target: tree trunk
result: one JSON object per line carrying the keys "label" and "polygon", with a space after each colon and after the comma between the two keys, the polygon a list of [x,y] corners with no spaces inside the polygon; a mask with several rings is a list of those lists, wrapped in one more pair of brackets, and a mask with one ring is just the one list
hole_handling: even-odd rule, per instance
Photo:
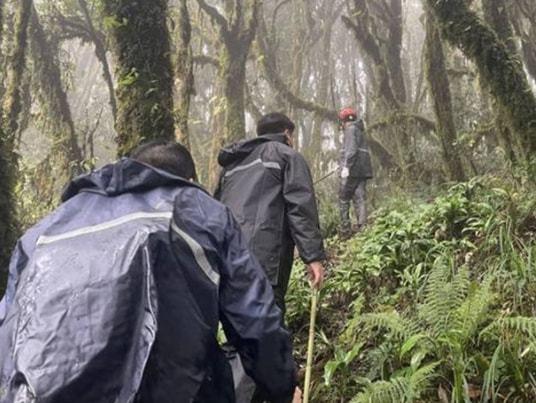
{"label": "tree trunk", "polygon": [[176,139],[188,148],[191,147],[190,143],[188,123],[191,97],[195,95],[195,91],[193,69],[193,58],[191,44],[191,26],[187,0],[180,0],[179,9],[179,19],[178,28],[179,32],[177,57],[176,66],[176,79],[178,99],[178,104],[176,114]]}
{"label": "tree trunk", "polygon": [[22,101],[21,84],[25,69],[28,33],[28,29],[32,12],[32,0],[21,0],[16,10],[15,21],[15,36],[14,47],[9,57],[6,81],[6,89],[5,98],[3,104],[3,120],[4,134],[7,138],[8,143],[13,144],[18,128],[18,121],[22,107]]}
{"label": "tree trunk", "polygon": [[[402,105],[398,98],[406,99],[400,53],[402,40],[401,31],[401,5],[398,0],[391,0],[394,9],[389,11],[395,16],[387,28],[390,33],[388,41],[394,43],[388,46],[388,52],[385,53],[381,40],[378,36],[379,27],[375,25],[377,20],[369,13],[369,5],[366,0],[353,0],[354,9],[350,18],[343,15],[343,22],[353,33],[360,47],[366,55],[372,72],[373,80],[378,96],[374,97],[379,100],[377,104],[378,114],[393,113],[402,113]],[[414,172],[417,168],[415,164],[415,155],[408,127],[402,126],[393,127],[388,133],[389,137],[396,146],[398,159],[402,164],[403,172],[407,175],[413,177]],[[398,84],[395,91],[394,84]]]}
{"label": "tree trunk", "polygon": [[[506,6],[503,0],[482,0],[482,5],[486,22],[492,27],[511,53],[513,55],[517,55],[517,47],[514,38],[514,34]],[[517,161],[514,145],[512,139],[512,134],[507,124],[506,112],[495,101],[492,106],[496,117],[497,126],[497,130],[501,140],[508,159],[514,163]]]}
{"label": "tree trunk", "polygon": [[245,111],[244,107],[245,93],[245,82],[246,62],[256,30],[260,5],[259,0],[249,0],[241,2],[226,3],[226,16],[221,15],[217,9],[209,5],[203,0],[198,0],[200,7],[208,14],[219,29],[221,48],[219,58],[219,77],[223,84],[224,108],[224,124],[223,141],[227,143],[236,141],[245,137]]}
{"label": "tree trunk", "polygon": [[504,109],[506,117],[511,128],[521,141],[524,149],[531,156],[536,152],[536,98],[532,92],[522,66],[488,26],[482,23],[476,14],[470,10],[464,0],[444,0],[439,2],[435,0],[426,0],[427,4],[431,7],[440,23],[443,34],[450,42],[459,47],[476,65],[482,80],[489,88],[500,107]]}
{"label": "tree trunk", "polygon": [[388,66],[392,80],[392,84],[395,95],[398,101],[402,104],[406,104],[407,96],[403,69],[402,56],[403,27],[402,10],[402,0],[390,0],[392,16],[389,27],[387,58]]}
{"label": "tree trunk", "polygon": [[426,22],[425,54],[426,68],[426,73],[431,95],[433,99],[433,104],[437,122],[437,131],[441,141],[444,161],[452,181],[465,181],[465,176],[463,166],[457,144],[457,135],[452,110],[452,101],[442,42],[434,17],[428,11]]}
{"label": "tree trunk", "polygon": [[118,82],[116,93],[118,104],[118,114],[115,127],[118,135],[118,153],[121,157],[129,152],[144,140],[164,139],[171,141],[174,137],[173,101],[172,95],[173,87],[173,77],[170,56],[169,35],[166,22],[167,0],[139,0],[135,2],[127,0],[103,0],[104,12],[110,22],[113,53],[117,64],[116,75]]}
{"label": "tree trunk", "polygon": [[104,38],[102,36],[95,28],[93,22],[86,0],[78,0],[79,4],[85,19],[88,30],[88,32],[95,47],[95,54],[101,65],[103,70],[102,72],[104,80],[108,88],[109,94],[109,99],[112,115],[115,122],[117,118],[117,100],[116,102],[113,79],[108,61]]}
{"label": "tree trunk", "polygon": [[223,92],[225,100],[224,136],[223,136],[225,143],[231,143],[239,140],[245,138],[245,109],[244,105],[245,93],[245,85],[246,61],[248,52],[244,50],[243,45],[239,42],[232,46],[226,47],[221,56],[220,67],[220,75],[223,82]]}
{"label": "tree trunk", "polygon": [[47,123],[53,142],[52,148],[49,155],[36,172],[40,191],[39,201],[49,202],[53,204],[57,200],[59,191],[72,177],[81,171],[82,155],[77,142],[75,129],[66,93],[62,85],[61,71],[56,57],[57,49],[53,49],[39,20],[36,10],[34,8],[31,17],[30,36],[31,52],[33,63],[33,74],[36,81],[39,85],[38,99],[41,107],[47,119]]}
{"label": "tree trunk", "polygon": [[[15,12],[15,23],[14,28],[15,36],[14,47],[8,59],[8,68],[6,81],[7,89],[3,106],[3,123],[0,127],[0,183],[2,187],[0,194],[0,271],[7,269],[12,249],[16,240],[18,227],[16,218],[15,191],[17,172],[17,158],[14,148],[15,137],[17,132],[20,114],[22,107],[22,81],[25,70],[28,38],[28,30],[32,8],[32,0],[23,0],[18,2]],[[3,276],[0,279],[0,292],[3,291],[5,282]]]}

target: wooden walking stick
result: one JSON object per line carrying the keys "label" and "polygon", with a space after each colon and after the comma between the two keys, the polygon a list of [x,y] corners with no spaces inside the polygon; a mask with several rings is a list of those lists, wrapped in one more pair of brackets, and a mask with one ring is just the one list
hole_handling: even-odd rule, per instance
{"label": "wooden walking stick", "polygon": [[309,403],[310,386],[313,356],[314,343],[315,331],[315,327],[317,308],[319,290],[314,286],[312,292],[311,305],[310,324],[309,333],[307,355],[307,359],[305,377],[303,400],[303,403]]}

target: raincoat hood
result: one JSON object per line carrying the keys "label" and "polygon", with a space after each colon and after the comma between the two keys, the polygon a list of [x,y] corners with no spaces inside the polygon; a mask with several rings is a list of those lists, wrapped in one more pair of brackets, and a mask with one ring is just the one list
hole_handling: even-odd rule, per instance
{"label": "raincoat hood", "polygon": [[182,185],[195,186],[193,183],[177,176],[129,158],[124,158],[115,163],[109,164],[99,169],[83,175],[79,176],[72,180],[66,188],[62,196],[64,202],[82,192],[91,192],[109,196],[115,196],[126,193],[140,192],[163,186],[178,186]]}
{"label": "raincoat hood", "polygon": [[229,166],[244,159],[252,153],[258,146],[267,142],[274,141],[287,144],[285,133],[277,133],[275,134],[270,134],[258,136],[257,138],[249,140],[244,140],[233,144],[221,150],[218,157],[218,163],[224,168]]}

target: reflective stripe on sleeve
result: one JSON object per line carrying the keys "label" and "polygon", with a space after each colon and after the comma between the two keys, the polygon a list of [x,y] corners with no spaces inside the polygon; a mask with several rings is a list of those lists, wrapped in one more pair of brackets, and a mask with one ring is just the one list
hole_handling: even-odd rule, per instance
{"label": "reflective stripe on sleeve", "polygon": [[171,222],[171,227],[174,232],[185,241],[191,250],[197,263],[204,273],[209,279],[212,282],[219,287],[220,277],[219,273],[214,270],[211,266],[207,258],[204,250],[200,244],[188,234],[182,230],[178,226],[173,219]]}

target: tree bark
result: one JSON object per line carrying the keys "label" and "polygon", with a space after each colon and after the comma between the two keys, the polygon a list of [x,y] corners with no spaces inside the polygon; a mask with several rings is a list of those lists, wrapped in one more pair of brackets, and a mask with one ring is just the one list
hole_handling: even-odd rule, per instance
{"label": "tree bark", "polygon": [[425,55],[427,80],[433,100],[433,104],[437,122],[437,131],[441,141],[444,162],[447,168],[451,180],[458,181],[465,181],[465,176],[463,166],[457,144],[457,135],[452,110],[452,101],[442,41],[436,22],[432,14],[428,11],[426,22]]}
{"label": "tree bark", "polygon": [[176,112],[176,139],[188,148],[191,147],[190,143],[188,122],[191,98],[195,93],[195,86],[193,70],[194,59],[193,58],[191,44],[191,26],[187,0],[180,0],[179,7],[179,18],[178,29],[179,33],[177,58],[176,65],[176,79],[178,99],[178,104]]}
{"label": "tree bark", "polygon": [[484,24],[475,13],[471,11],[464,0],[426,0],[427,4],[431,7],[440,23],[444,37],[463,51],[477,66],[481,79],[486,83],[497,102],[504,111],[510,127],[519,138],[528,155],[533,155],[536,151],[536,98],[532,92],[522,66],[508,50],[506,46],[498,38],[491,28]]}
{"label": "tree bark", "polygon": [[397,100],[402,104],[406,104],[407,98],[406,88],[403,69],[402,56],[403,27],[402,8],[402,0],[390,0],[390,12],[391,16],[389,25],[387,57],[388,66],[392,80],[393,89]]}
{"label": "tree bark", "polygon": [[[7,86],[3,107],[3,123],[0,127],[0,183],[2,187],[0,194],[0,268],[2,272],[7,269],[12,249],[16,241],[18,225],[16,216],[15,193],[18,160],[14,148],[15,139],[19,123],[19,119],[22,108],[22,81],[25,70],[27,57],[28,31],[32,9],[32,0],[23,0],[18,2],[15,12],[14,29],[15,34],[14,47],[8,58],[6,82]],[[2,274],[0,278],[0,291],[3,291],[5,282]]]}
{"label": "tree bark", "polygon": [[82,154],[77,142],[76,133],[66,92],[63,88],[61,72],[59,65],[56,59],[57,49],[53,49],[41,24],[35,8],[32,11],[30,30],[30,41],[33,66],[33,77],[39,85],[38,97],[39,103],[47,119],[47,123],[53,142],[50,153],[36,172],[40,194],[40,200],[53,204],[58,198],[59,191],[72,177],[80,172],[82,161]]}
{"label": "tree bark", "polygon": [[232,7],[227,7],[227,16],[223,15],[215,8],[207,4],[205,0],[198,0],[198,4],[210,17],[219,30],[221,47],[219,57],[219,78],[223,84],[224,108],[224,124],[223,135],[219,141],[221,145],[239,140],[245,137],[245,110],[244,106],[245,94],[246,62],[256,30],[260,5],[260,0],[234,1]]}
{"label": "tree bark", "polygon": [[115,95],[113,78],[107,57],[107,52],[104,39],[102,33],[98,31],[95,28],[86,0],[78,0],[79,5],[85,20],[87,27],[88,33],[95,47],[95,54],[101,65],[103,70],[102,72],[103,78],[107,86],[109,94],[109,101],[113,118],[115,122],[117,118],[117,103]]}
{"label": "tree bark", "polygon": [[[517,47],[514,38],[514,34],[507,8],[503,0],[482,0],[482,5],[486,22],[494,29],[498,36],[508,48],[512,55],[517,55]],[[503,145],[506,154],[509,160],[515,163],[517,159],[514,145],[512,139],[512,134],[508,125],[505,111],[495,101],[492,106],[496,116],[497,130]]]}
{"label": "tree bark", "polygon": [[171,141],[174,137],[173,101],[173,76],[170,55],[169,33],[166,25],[167,7],[167,0],[141,0],[134,2],[127,0],[103,0],[104,12],[109,21],[113,53],[117,63],[116,74],[118,82],[116,92],[118,104],[116,127],[118,138],[118,153],[121,157],[129,152],[144,140],[165,139]]}
{"label": "tree bark", "polygon": [[3,117],[4,135],[7,136],[8,143],[13,144],[18,128],[18,121],[22,107],[22,100],[21,85],[26,63],[27,40],[28,36],[28,29],[32,12],[32,0],[21,0],[16,10],[15,21],[15,36],[14,47],[9,57],[6,81],[6,89],[5,98],[3,104]]}

